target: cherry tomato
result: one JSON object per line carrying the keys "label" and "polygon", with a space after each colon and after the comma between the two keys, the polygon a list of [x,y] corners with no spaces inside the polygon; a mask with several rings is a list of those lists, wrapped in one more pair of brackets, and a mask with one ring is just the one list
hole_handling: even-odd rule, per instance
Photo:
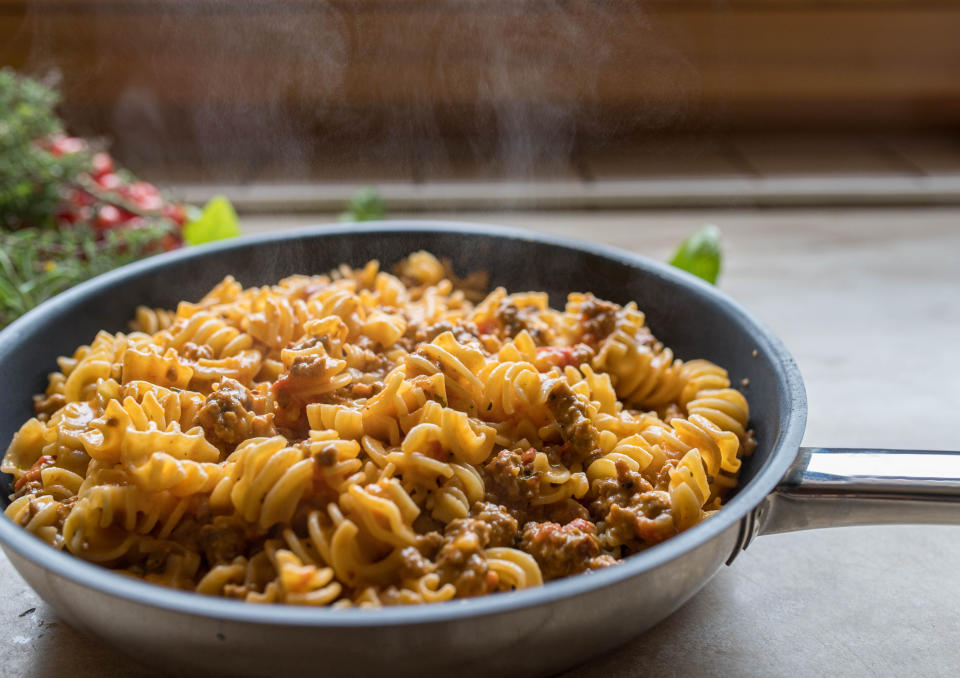
{"label": "cherry tomato", "polygon": [[477,323],[477,328],[481,335],[485,335],[495,333],[497,326],[497,322],[491,319]]}
{"label": "cherry tomato", "polygon": [[67,197],[67,201],[71,206],[80,207],[90,205],[93,203],[94,199],[90,193],[80,188],[72,188]]}
{"label": "cherry tomato", "polygon": [[58,156],[75,153],[83,150],[87,147],[83,139],[72,137],[65,135],[57,135],[51,139],[49,150],[53,155]]}
{"label": "cherry tomato", "polygon": [[141,209],[147,211],[155,211],[160,210],[163,206],[163,199],[158,189],[150,183],[141,181],[134,183],[123,193],[130,199]]}
{"label": "cherry tomato", "polygon": [[102,176],[114,172],[114,163],[112,158],[108,153],[100,152],[93,156],[92,163],[93,176],[98,179]]}
{"label": "cherry tomato", "polygon": [[163,206],[162,211],[163,216],[164,216],[182,227],[186,223],[187,217],[184,206],[176,203],[168,203]]}
{"label": "cherry tomato", "polygon": [[107,229],[115,227],[126,221],[126,217],[120,209],[113,205],[105,205],[99,209],[97,216],[97,229]]}
{"label": "cherry tomato", "polygon": [[106,190],[117,190],[123,183],[121,179],[116,173],[109,172],[100,176],[96,177],[96,183],[102,188]]}

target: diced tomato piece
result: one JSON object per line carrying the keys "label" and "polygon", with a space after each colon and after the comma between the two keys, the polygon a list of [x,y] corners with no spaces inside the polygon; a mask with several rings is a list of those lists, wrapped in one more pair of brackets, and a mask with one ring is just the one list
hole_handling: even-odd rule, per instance
{"label": "diced tomato piece", "polygon": [[290,375],[284,375],[276,380],[273,384],[272,389],[276,395],[281,391],[289,388]]}
{"label": "diced tomato piece", "polygon": [[15,492],[20,490],[26,484],[40,479],[43,468],[55,464],[55,458],[49,455],[42,455],[21,478],[16,481],[14,488]]}
{"label": "diced tomato piece", "polygon": [[537,348],[538,357],[542,357],[549,363],[559,367],[576,366],[576,360],[574,356],[573,348],[568,346],[543,346]]}
{"label": "diced tomato piece", "polygon": [[588,521],[582,518],[578,518],[566,524],[563,528],[563,530],[569,532],[576,529],[593,534],[597,531],[594,525]]}
{"label": "diced tomato piece", "polygon": [[492,334],[496,330],[497,326],[496,322],[491,319],[477,323],[477,328],[481,335]]}

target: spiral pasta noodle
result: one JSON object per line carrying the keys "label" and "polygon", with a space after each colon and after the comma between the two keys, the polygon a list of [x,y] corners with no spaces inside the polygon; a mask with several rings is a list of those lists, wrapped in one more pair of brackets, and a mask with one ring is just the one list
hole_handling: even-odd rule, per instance
{"label": "spiral pasta noodle", "polygon": [[173,310],[138,307],[128,333],[101,332],[72,355],[60,358],[45,393],[35,397],[35,414],[11,440],[0,468],[15,479],[6,517],[57,549],[152,583],[249,602],[338,607],[433,603],[536,586],[553,579],[608,567],[706,519],[722,505],[754,445],[747,403],[723,368],[704,360],[682,361],[652,336],[636,304],[619,305],[574,292],[562,311],[550,308],[544,292],[480,291],[481,276],[456,277],[448,263],[418,251],[387,272],[375,260],[356,270],[344,265],[327,275],[294,275],[269,286],[246,288],[229,276],[197,302],[182,302]]}

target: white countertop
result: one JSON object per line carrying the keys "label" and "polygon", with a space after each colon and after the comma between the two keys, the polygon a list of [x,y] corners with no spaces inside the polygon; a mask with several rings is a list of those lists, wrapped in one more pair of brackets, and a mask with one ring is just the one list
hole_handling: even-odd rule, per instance
{"label": "white countertop", "polygon": [[[663,259],[678,241],[707,221],[718,224],[724,232],[726,260],[720,287],[750,309],[780,335],[797,360],[805,378],[810,405],[805,445],[960,450],[960,209],[888,210],[840,210],[580,213],[504,215],[457,214],[457,220],[519,225],[581,238],[588,237]],[[760,538],[678,612],[650,632],[608,656],[565,674],[566,678],[711,675],[725,676],[878,675],[954,676],[960,674],[960,527],[898,526],[821,530]],[[60,623],[0,554],[0,625],[0,675],[118,678],[158,675]],[[316,217],[246,219],[247,230],[330,220]]]}

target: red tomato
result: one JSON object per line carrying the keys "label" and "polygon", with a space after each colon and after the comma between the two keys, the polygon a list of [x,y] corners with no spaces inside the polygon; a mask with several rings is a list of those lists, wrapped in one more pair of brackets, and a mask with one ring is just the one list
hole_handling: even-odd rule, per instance
{"label": "red tomato", "polygon": [[488,320],[477,323],[477,328],[481,335],[492,334],[496,329],[497,325],[494,320]]}
{"label": "red tomato", "polygon": [[65,135],[57,135],[51,139],[49,150],[53,155],[58,156],[75,153],[83,150],[87,147],[83,139],[72,137]]}
{"label": "red tomato", "polygon": [[147,211],[155,211],[160,210],[163,206],[163,200],[158,188],[147,182],[135,182],[123,193],[136,204],[141,209]]}
{"label": "red tomato", "polygon": [[15,492],[20,490],[25,484],[39,480],[43,469],[55,463],[55,458],[49,455],[43,455],[33,464],[26,474],[21,477],[14,485]]}
{"label": "red tomato", "polygon": [[185,208],[181,205],[176,203],[166,203],[162,209],[162,214],[167,218],[173,221],[182,227],[186,223],[187,217]]}
{"label": "red tomato", "polygon": [[96,183],[102,188],[108,190],[117,190],[123,183],[121,179],[116,173],[109,172],[100,176],[96,177]]}
{"label": "red tomato", "polygon": [[115,227],[126,221],[125,216],[121,210],[113,205],[103,205],[97,213],[97,227],[100,229],[107,229]]}
{"label": "red tomato", "polygon": [[68,195],[67,200],[71,205],[80,207],[89,205],[93,203],[93,196],[85,190],[78,188],[73,188]]}
{"label": "red tomato", "polygon": [[568,346],[559,347],[557,346],[543,346],[537,348],[537,354],[545,359],[549,363],[558,367],[575,366],[576,360],[573,353],[573,348]]}
{"label": "red tomato", "polygon": [[100,152],[93,156],[92,162],[94,178],[98,178],[114,171],[114,163],[112,158],[108,153]]}

